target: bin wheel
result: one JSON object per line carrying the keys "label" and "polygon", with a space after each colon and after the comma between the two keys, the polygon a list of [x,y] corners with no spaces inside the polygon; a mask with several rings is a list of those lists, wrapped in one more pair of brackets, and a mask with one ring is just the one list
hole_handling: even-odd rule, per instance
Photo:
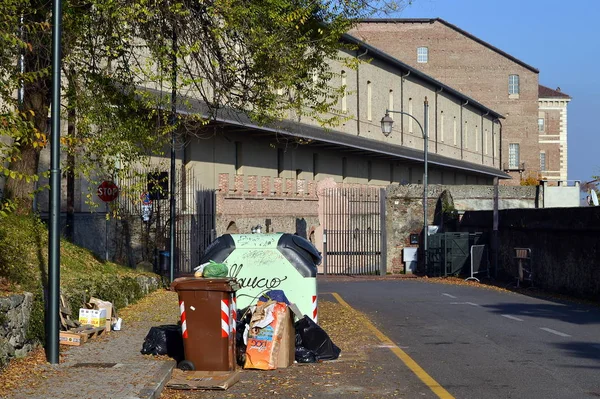
{"label": "bin wheel", "polygon": [[193,362],[186,360],[182,360],[184,361],[179,362],[177,366],[177,368],[185,371],[194,371],[195,369]]}

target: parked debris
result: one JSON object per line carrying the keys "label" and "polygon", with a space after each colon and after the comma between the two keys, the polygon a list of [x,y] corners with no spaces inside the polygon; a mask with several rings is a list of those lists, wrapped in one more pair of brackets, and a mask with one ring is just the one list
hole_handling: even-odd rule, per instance
{"label": "parked debris", "polygon": [[151,327],[143,343],[141,353],[145,355],[166,355],[174,359],[179,362],[184,359],[184,351],[182,334],[180,325],[163,325],[159,326]]}
{"label": "parked debris", "polygon": [[105,330],[105,326],[94,327],[87,325],[66,331],[61,331],[59,334],[59,340],[60,344],[65,345],[74,346],[78,346],[82,345],[88,341],[94,339],[99,336],[103,334]]}
{"label": "parked debris", "polygon": [[248,368],[266,370],[272,370],[278,368],[284,368],[293,364],[295,344],[293,324],[292,323],[292,315],[288,307],[285,303],[281,302],[267,301],[269,302],[259,302],[251,318],[247,340],[246,357],[244,368]]}
{"label": "parked debris", "polygon": [[173,369],[171,380],[165,386],[172,389],[191,390],[225,390],[227,389],[239,381],[240,375],[239,371],[185,371],[177,369]]}
{"label": "parked debris", "polygon": [[306,315],[295,324],[296,336],[296,354],[299,354],[298,362],[307,362],[312,358],[304,350],[299,348],[304,348],[313,353],[316,361],[334,360],[339,357],[341,350],[331,340],[327,333],[311,319]]}

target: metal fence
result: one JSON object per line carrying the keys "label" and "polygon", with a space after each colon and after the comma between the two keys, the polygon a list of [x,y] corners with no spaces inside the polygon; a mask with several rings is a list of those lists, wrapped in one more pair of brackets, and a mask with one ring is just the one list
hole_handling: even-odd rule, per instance
{"label": "metal fence", "polygon": [[324,249],[323,270],[325,274],[343,274],[349,275],[386,274],[385,227],[385,189],[369,187],[342,187],[326,189],[323,193],[323,205]]}
{"label": "metal fence", "polygon": [[[156,271],[162,274],[168,274],[161,259],[169,255],[170,229],[169,174],[159,169],[146,169],[133,173],[120,181],[121,193],[118,202],[119,216],[141,221],[142,225],[140,236],[143,258],[153,262]],[[204,250],[215,238],[216,218],[216,195],[214,190],[207,189],[197,182],[192,169],[182,166],[176,171],[175,182],[176,215],[175,226],[176,233],[175,246],[175,274],[190,273],[197,264]]]}

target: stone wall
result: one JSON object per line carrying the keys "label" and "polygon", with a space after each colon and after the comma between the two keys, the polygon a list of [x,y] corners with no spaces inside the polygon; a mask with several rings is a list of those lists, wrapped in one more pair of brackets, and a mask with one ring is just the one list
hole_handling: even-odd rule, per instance
{"label": "stone wall", "polygon": [[[423,185],[404,185],[402,186],[389,186],[387,190],[386,215],[388,272],[399,273],[404,271],[404,265],[402,259],[402,251],[404,247],[419,246],[414,244],[410,244],[410,234],[418,234],[421,240],[424,221],[423,212]],[[493,202],[494,186],[461,185],[457,186],[435,185],[428,185],[428,225],[440,225],[444,228],[441,215],[443,210],[455,210],[461,213],[473,210],[493,210]],[[537,186],[499,186],[499,209],[520,208],[535,208],[540,196]],[[451,205],[445,209],[440,198],[444,192],[450,193]],[[423,259],[420,253],[418,259]],[[491,228],[491,219],[488,224]]]}
{"label": "stone wall", "polygon": [[34,343],[27,338],[33,301],[33,295],[30,293],[23,293],[0,298],[0,367],[4,366],[11,357],[21,357],[25,355],[34,347]]}
{"label": "stone wall", "polygon": [[[577,208],[531,209],[512,209],[499,211],[499,277],[517,277],[517,265],[514,259],[514,248],[530,248],[532,253],[532,262],[534,285],[553,292],[568,294],[598,301],[600,300],[600,247],[597,243],[600,232],[600,207],[581,207]],[[491,231],[492,221],[492,211],[480,211],[478,212],[466,212],[460,224],[461,231]]]}
{"label": "stone wall", "polygon": [[[31,318],[34,301],[34,294],[27,293],[17,294],[6,297],[0,297],[0,367],[6,365],[11,358],[24,356],[40,343],[30,337],[30,331],[31,323],[43,323],[43,320],[35,320]],[[116,278],[108,283],[114,288],[112,297],[107,297],[109,291],[104,295],[98,295],[94,290],[102,289],[102,282],[89,281],[90,286],[83,287],[79,289],[65,289],[65,295],[74,310],[83,306],[84,297],[89,300],[89,296],[98,296],[115,304],[118,309],[133,303],[162,286],[162,281],[159,276],[151,275],[139,275],[132,278]]]}

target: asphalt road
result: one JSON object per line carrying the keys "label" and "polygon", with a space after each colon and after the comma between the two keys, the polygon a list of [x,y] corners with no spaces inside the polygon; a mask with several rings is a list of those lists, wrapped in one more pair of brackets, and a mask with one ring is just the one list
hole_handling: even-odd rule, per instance
{"label": "asphalt road", "polygon": [[521,295],[467,286],[450,285],[411,280],[390,281],[361,280],[349,282],[320,281],[319,293],[336,292],[354,308],[365,313],[381,331],[402,349],[455,398],[525,398],[529,399],[542,398],[578,399],[600,397],[600,308],[542,300]]}

